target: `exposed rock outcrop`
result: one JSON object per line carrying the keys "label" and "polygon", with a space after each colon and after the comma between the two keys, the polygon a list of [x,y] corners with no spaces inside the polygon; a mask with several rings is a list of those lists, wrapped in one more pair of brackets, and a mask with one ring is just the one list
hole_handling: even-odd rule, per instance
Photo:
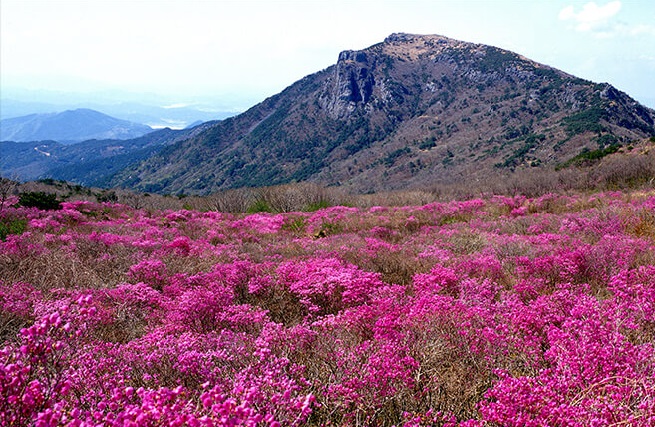
{"label": "exposed rock outcrop", "polygon": [[324,91],[320,99],[321,104],[328,112],[330,116],[336,119],[343,118],[349,115],[357,108],[368,103],[373,95],[375,83],[375,61],[370,61],[366,52],[360,51],[344,51],[340,53],[332,75],[324,83]]}

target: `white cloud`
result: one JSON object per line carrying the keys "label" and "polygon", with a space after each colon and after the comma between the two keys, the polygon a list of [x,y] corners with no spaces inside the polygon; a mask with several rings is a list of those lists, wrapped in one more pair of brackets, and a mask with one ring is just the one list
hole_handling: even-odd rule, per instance
{"label": "white cloud", "polygon": [[190,107],[191,105],[192,104],[184,103],[174,103],[174,104],[162,106],[162,108],[167,109],[176,109]]}
{"label": "white cloud", "polygon": [[639,24],[629,29],[629,34],[632,35],[636,36],[645,34],[648,35],[655,36],[655,26],[643,24]]}
{"label": "white cloud", "polygon": [[606,35],[608,32],[608,25],[610,18],[614,17],[620,10],[622,5],[620,1],[611,1],[601,7],[594,2],[590,2],[584,5],[580,11],[576,11],[573,6],[568,6],[562,9],[559,14],[559,19],[565,21],[573,21],[575,25],[575,29],[580,32],[595,32]]}

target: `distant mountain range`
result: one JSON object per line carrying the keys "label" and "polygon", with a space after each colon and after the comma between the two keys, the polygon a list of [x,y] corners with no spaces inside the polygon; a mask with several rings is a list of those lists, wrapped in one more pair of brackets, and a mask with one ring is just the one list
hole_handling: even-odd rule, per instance
{"label": "distant mountain range", "polygon": [[112,176],[126,167],[146,159],[168,145],[190,138],[211,126],[214,122],[207,122],[193,128],[182,130],[163,129],[154,131],[139,138],[121,141],[117,140],[90,140],[71,145],[52,141],[28,142],[14,142],[6,141],[0,142],[0,172],[3,176],[25,180],[31,180],[48,177],[97,186],[112,186],[109,181]]}
{"label": "distant mountain range", "polygon": [[[238,116],[204,124],[165,142],[148,142],[150,135],[143,137],[138,145],[151,151],[128,157],[118,168],[112,157],[89,156],[54,165],[55,150],[47,157],[35,146],[28,148],[23,169],[30,167],[27,157],[39,158],[42,163],[40,176],[64,179],[92,185],[121,186],[149,192],[199,194],[235,187],[269,185],[308,180],[328,185],[339,185],[361,193],[471,180],[484,180],[496,172],[532,168],[550,168],[590,152],[612,153],[614,148],[655,136],[655,112],[608,84],[587,81],[493,46],[468,43],[434,35],[393,34],[382,42],[361,51],[342,51],[335,65],[304,78]],[[9,162],[1,166],[4,174],[16,167]],[[79,172],[93,170],[91,175]]]}
{"label": "distant mountain range", "polygon": [[[120,119],[148,125],[155,129],[167,127],[174,129],[182,129],[197,121],[208,121],[224,119],[239,113],[224,106],[227,100],[220,99],[213,103],[205,101],[175,102],[165,99],[157,99],[144,94],[143,99],[137,100],[139,95],[117,92],[112,97],[108,98],[106,93],[81,94],[77,93],[64,93],[45,91],[23,91],[17,89],[4,91],[0,95],[0,120],[38,113],[50,113],[56,111],[73,110],[79,108],[89,108]],[[121,96],[126,97],[121,101],[117,100]],[[41,102],[34,102],[38,98]]]}
{"label": "distant mountain range", "polygon": [[115,118],[91,109],[76,109],[56,113],[34,114],[0,120],[0,140],[20,142],[49,140],[64,143],[74,143],[94,139],[110,139],[123,140],[137,138],[154,130],[149,126]]}

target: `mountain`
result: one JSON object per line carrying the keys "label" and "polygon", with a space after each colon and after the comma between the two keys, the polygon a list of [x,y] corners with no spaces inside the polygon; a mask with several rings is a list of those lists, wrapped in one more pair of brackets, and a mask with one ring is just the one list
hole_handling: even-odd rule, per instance
{"label": "mountain", "polygon": [[145,125],[114,118],[94,110],[88,109],[75,109],[56,113],[32,114],[25,116],[5,119],[0,121],[0,140],[20,142],[32,141],[53,140],[65,143],[73,143],[93,139],[116,139],[120,140],[136,138],[153,131],[153,129]]}
{"label": "mountain", "polygon": [[[38,113],[49,113],[55,111],[73,110],[81,107],[100,111],[113,117],[150,126],[155,129],[167,127],[174,129],[181,129],[196,121],[207,121],[218,120],[233,116],[246,109],[235,110],[241,105],[249,106],[254,104],[247,95],[244,99],[225,96],[211,99],[191,97],[185,101],[178,98],[170,99],[151,94],[126,92],[117,89],[97,92],[64,92],[52,90],[29,90],[13,87],[6,87],[0,94],[0,120]],[[40,103],[33,100],[39,99]]]}
{"label": "mountain", "polygon": [[268,185],[308,180],[328,185],[340,185],[362,192],[416,187],[430,184],[483,179],[499,171],[539,167],[553,167],[585,152],[623,145],[655,135],[655,113],[607,83],[593,83],[496,47],[463,42],[436,35],[393,34],[382,42],[363,50],[342,52],[335,65],[306,77],[240,115],[219,122],[191,138],[166,147],[150,158],[119,173],[111,180],[111,184],[155,192],[205,193],[225,188]]}
{"label": "mountain", "polygon": [[108,178],[127,167],[150,157],[166,146],[191,137],[211,126],[215,122],[208,122],[191,129],[179,130],[163,129],[152,132],[138,138],[127,140],[91,140],[69,145],[54,141],[22,142],[4,141],[0,142],[0,175],[25,180],[31,180],[41,178],[55,178],[87,185],[108,186]]}
{"label": "mountain", "polygon": [[655,135],[655,113],[609,84],[590,82],[500,48],[460,41],[436,35],[391,34],[383,42],[362,50],[341,52],[336,64],[306,77],[241,114],[218,122],[209,122],[137,156],[113,164],[104,159],[85,160],[85,168],[71,161],[41,175],[85,184],[119,186],[155,193],[205,194],[222,189],[306,181],[342,186],[357,193],[421,187],[437,184],[488,180],[491,175],[525,169],[552,168],[606,155]]}
{"label": "mountain", "polygon": [[198,120],[186,126],[185,129],[188,129],[193,128],[197,126],[202,124],[203,122],[202,120]]}

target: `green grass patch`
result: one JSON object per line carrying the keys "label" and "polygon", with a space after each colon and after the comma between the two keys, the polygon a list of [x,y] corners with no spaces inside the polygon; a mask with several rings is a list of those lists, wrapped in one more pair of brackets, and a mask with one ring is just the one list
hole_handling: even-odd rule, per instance
{"label": "green grass patch", "polygon": [[273,210],[269,203],[262,199],[256,201],[251,205],[249,206],[246,212],[249,214],[257,213],[261,213],[265,212],[269,213],[273,212]]}
{"label": "green grass patch", "polygon": [[27,220],[23,219],[9,218],[0,219],[0,240],[5,241],[8,235],[19,235],[23,233],[26,229],[27,225]]}
{"label": "green grass patch", "polygon": [[303,208],[303,211],[308,212],[313,212],[330,207],[332,205],[326,200],[320,200],[316,202],[314,202],[309,204]]}

